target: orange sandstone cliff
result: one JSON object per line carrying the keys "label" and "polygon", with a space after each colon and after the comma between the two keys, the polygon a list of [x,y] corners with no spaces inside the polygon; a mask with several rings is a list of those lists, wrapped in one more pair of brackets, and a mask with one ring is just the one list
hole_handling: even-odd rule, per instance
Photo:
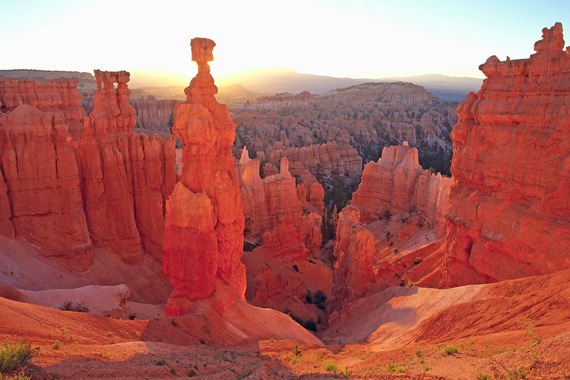
{"label": "orange sandstone cliff", "polygon": [[130,75],[126,72],[115,73],[96,71],[98,87],[95,94],[94,112],[88,117],[84,116],[76,80],[41,81],[6,79],[0,80],[0,147],[1,151],[0,172],[0,233],[10,237],[20,237],[38,247],[45,256],[55,257],[72,270],[85,270],[91,263],[90,247],[108,248],[128,263],[138,262],[146,252],[159,259],[162,244],[165,195],[170,192],[174,184],[174,140],[134,133],[132,129],[136,117],[128,102],[129,92],[127,84]]}
{"label": "orange sandstone cliff", "polygon": [[[245,237],[250,243],[263,245],[265,251],[276,257],[285,257],[302,260],[306,259],[310,251],[316,254],[322,242],[321,229],[321,217],[323,206],[319,210],[312,206],[308,206],[307,201],[306,187],[302,184],[296,187],[296,178],[291,175],[287,158],[281,158],[280,173],[261,178],[259,172],[260,161],[256,159],[249,159],[247,150],[245,146],[240,161],[237,167],[244,207],[245,221]],[[312,194],[319,193],[314,188],[319,184],[315,180]]]}
{"label": "orange sandstone cliff", "polygon": [[439,272],[444,252],[439,248],[445,235],[449,193],[451,179],[420,168],[418,157],[418,150],[404,142],[404,145],[384,147],[381,158],[376,162],[370,162],[364,166],[361,182],[349,205],[340,212],[336,230],[336,242],[333,254],[336,259],[333,276],[333,291],[337,308],[346,303],[361,297],[374,288],[379,288],[373,284],[397,285],[406,283],[403,281],[419,282],[423,285],[437,286],[441,279]]}
{"label": "orange sandstone cliff", "polygon": [[136,121],[136,116],[133,108],[128,101],[130,94],[127,84],[129,80],[129,73],[125,71],[113,72],[95,70],[97,86],[94,97],[94,108],[86,125],[82,138],[74,143],[80,171],[86,215],[92,240],[96,246],[106,248],[118,253],[125,262],[140,262],[143,252],[147,252],[157,259],[161,258],[162,235],[164,220],[164,201],[171,190],[175,181],[174,166],[174,139],[135,133],[133,129]]}
{"label": "orange sandstone cliff", "polygon": [[406,141],[403,145],[386,147],[383,148],[382,155],[378,162],[370,162],[365,165],[359,187],[353,195],[351,204],[359,208],[362,222],[369,223],[377,220],[386,214],[411,213],[417,213],[424,219],[424,223],[431,223],[436,229],[439,236],[444,236],[446,224],[445,217],[448,206],[449,188],[451,184],[451,179],[425,170],[420,166],[417,148],[408,146]]}
{"label": "orange sandstone cliff", "polygon": [[174,289],[167,303],[166,310],[167,315],[184,315],[190,311],[192,301],[205,298],[215,292],[217,282],[227,285],[236,297],[243,299],[246,285],[245,268],[241,261],[244,238],[244,216],[240,189],[235,170],[231,147],[234,143],[235,127],[226,106],[217,103],[214,96],[217,92],[208,62],[213,60],[212,50],[215,44],[211,39],[195,38],[191,40],[192,58],[198,64],[198,73],[185,90],[187,100],[176,107],[173,132],[184,144],[182,174],[166,204],[166,219],[164,232],[163,261],[164,271],[169,277]]}
{"label": "orange sandstone cliff", "polygon": [[83,206],[78,167],[73,149],[69,143],[68,125],[61,112],[43,112],[35,106],[20,103],[16,108],[0,116],[0,172],[2,172],[0,184],[0,194],[2,234],[11,237],[15,235],[26,239],[29,243],[42,248],[42,253],[47,256],[72,259],[80,269],[90,265],[91,259],[90,250],[92,246]]}
{"label": "orange sandstone cliff", "polygon": [[450,192],[449,225],[446,264],[444,275],[448,285],[488,282],[548,273],[570,267],[570,80],[570,62],[569,47],[565,51],[561,23],[556,23],[551,29],[543,29],[542,39],[534,44],[535,53],[529,59],[507,60],[502,62],[494,55],[479,67],[487,77],[478,93],[471,93],[457,108],[459,120],[452,132],[454,155],[452,165],[453,184]]}

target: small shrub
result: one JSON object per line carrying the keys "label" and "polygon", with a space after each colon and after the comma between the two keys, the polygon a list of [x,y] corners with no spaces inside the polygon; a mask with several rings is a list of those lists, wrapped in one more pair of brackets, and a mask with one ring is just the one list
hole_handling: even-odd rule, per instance
{"label": "small shrub", "polygon": [[19,373],[15,374],[7,375],[5,376],[0,373],[0,380],[32,380],[32,377],[27,375],[26,375],[24,370],[21,370]]}
{"label": "small shrub", "polygon": [[312,294],[308,291],[307,292],[305,296],[305,302],[308,304],[313,304],[314,302]]}
{"label": "small shrub", "polygon": [[449,345],[444,347],[444,354],[450,356],[448,355],[453,355],[458,353],[460,351],[453,345]]}
{"label": "small shrub", "polygon": [[526,379],[526,372],[523,371],[516,368],[515,369],[508,371],[507,380],[511,380]]}
{"label": "small shrub", "polygon": [[196,371],[192,369],[188,371],[187,376],[189,377],[193,377],[197,375]]}
{"label": "small shrub", "polygon": [[422,262],[422,258],[421,257],[417,257],[414,261],[414,265],[417,265],[421,263]]}
{"label": "small shrub", "polygon": [[314,293],[314,297],[316,305],[317,304],[322,303],[326,301],[327,297],[323,291],[322,290],[318,290],[318,291]]}
{"label": "small shrub", "polygon": [[55,341],[52,346],[53,349],[55,350],[59,350],[59,349],[61,345],[60,341],[59,340],[55,340]]}
{"label": "small shrub", "polygon": [[205,339],[201,338],[199,340],[201,344],[205,344],[206,343]]}
{"label": "small shrub", "polygon": [[397,254],[398,253],[398,249],[397,248],[393,248],[392,251],[393,254]]}
{"label": "small shrub", "polygon": [[405,370],[402,366],[401,363],[395,362],[390,362],[392,363],[388,363],[385,367],[388,372],[393,373],[401,373],[405,372]]}
{"label": "small shrub", "polygon": [[324,367],[325,371],[329,372],[333,372],[335,373],[339,371],[339,370],[338,366],[335,363],[331,362],[327,362]]}
{"label": "small shrub", "polygon": [[485,371],[480,371],[477,376],[477,380],[490,380],[491,378],[489,374]]}
{"label": "small shrub", "polygon": [[0,351],[0,373],[7,373],[15,371],[20,366],[25,366],[30,359],[36,354],[36,351],[32,349],[30,343],[23,343],[5,343]]}
{"label": "small shrub", "polygon": [[301,356],[301,352],[302,353],[299,347],[297,346],[299,345],[295,345],[294,349],[293,350],[293,354],[298,357],[299,356]]}
{"label": "small shrub", "polygon": [[136,313],[130,313],[128,316],[129,320],[135,320],[137,316]]}
{"label": "small shrub", "polygon": [[166,360],[162,359],[158,360],[155,364],[158,366],[163,366],[167,364]]}
{"label": "small shrub", "polygon": [[176,369],[173,367],[170,368],[170,373],[173,374],[177,373],[176,372]]}
{"label": "small shrub", "polygon": [[416,356],[418,360],[419,363],[424,363],[424,359],[422,350],[419,348],[417,348],[416,351]]}
{"label": "small shrub", "polygon": [[317,331],[317,328],[316,323],[314,320],[310,319],[311,320],[307,320],[304,324],[304,327],[308,330],[315,332]]}
{"label": "small shrub", "polygon": [[537,336],[534,330],[534,321],[526,316],[523,322],[523,326],[527,335],[529,339],[526,346],[526,349],[529,355],[530,360],[534,364],[538,362],[542,359],[539,353],[538,354],[537,346],[541,343],[541,339]]}
{"label": "small shrub", "polygon": [[85,312],[89,312],[89,306],[85,305],[83,301],[79,303],[74,303],[71,301],[66,301],[59,309],[63,311]]}
{"label": "small shrub", "polygon": [[171,321],[171,325],[174,327],[178,326],[178,323],[176,319],[174,318],[172,318]]}

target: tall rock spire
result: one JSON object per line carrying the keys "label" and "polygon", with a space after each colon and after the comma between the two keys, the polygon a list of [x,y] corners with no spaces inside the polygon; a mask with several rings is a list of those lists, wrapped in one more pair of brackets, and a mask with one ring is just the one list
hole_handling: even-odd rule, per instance
{"label": "tall rock spire", "polygon": [[198,72],[185,90],[187,100],[176,107],[173,132],[183,143],[183,173],[167,203],[163,255],[163,270],[169,277],[174,289],[165,308],[168,315],[183,315],[190,311],[192,301],[208,297],[215,291],[217,286],[228,286],[238,297],[243,299],[246,285],[245,268],[241,261],[243,246],[244,215],[240,190],[234,167],[234,161],[231,151],[235,136],[235,125],[226,106],[218,103],[214,96],[217,92],[208,62],[213,60],[214,41],[204,38],[195,38],[191,40],[192,60],[198,64]]}

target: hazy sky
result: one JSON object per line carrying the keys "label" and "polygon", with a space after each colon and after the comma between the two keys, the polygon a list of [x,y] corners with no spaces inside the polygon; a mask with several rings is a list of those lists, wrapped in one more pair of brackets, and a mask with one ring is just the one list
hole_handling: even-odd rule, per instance
{"label": "hazy sky", "polygon": [[91,71],[97,68],[104,70],[152,70],[179,73],[190,78],[197,71],[190,59],[189,40],[194,37],[207,37],[216,41],[215,61],[212,65],[213,74],[218,76],[241,70],[263,67],[289,67],[299,72],[343,77],[372,78],[439,73],[454,76],[483,77],[477,67],[490,56],[496,54],[503,61],[508,54],[512,59],[528,57],[533,51],[533,43],[541,38],[541,30],[559,21],[570,31],[570,0],[472,0],[258,0],[188,0],[184,1],[164,0],[0,0],[0,69],[27,68],[39,69]]}

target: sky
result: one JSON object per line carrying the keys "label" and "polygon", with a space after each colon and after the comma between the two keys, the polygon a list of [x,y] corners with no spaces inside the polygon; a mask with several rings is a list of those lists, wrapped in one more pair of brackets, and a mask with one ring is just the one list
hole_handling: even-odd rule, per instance
{"label": "sky", "polygon": [[162,73],[187,82],[196,72],[196,66],[190,59],[190,38],[207,36],[216,42],[212,72],[215,77],[270,67],[288,67],[298,72],[339,77],[368,78],[438,74],[453,76],[484,77],[477,67],[490,56],[495,54],[500,60],[526,58],[533,53],[533,43],[541,38],[543,27],[551,27],[557,20],[570,30],[570,0],[478,0],[474,1],[450,0],[169,0],[0,0],[0,69],[17,69],[65,70],[90,72],[94,69]]}

